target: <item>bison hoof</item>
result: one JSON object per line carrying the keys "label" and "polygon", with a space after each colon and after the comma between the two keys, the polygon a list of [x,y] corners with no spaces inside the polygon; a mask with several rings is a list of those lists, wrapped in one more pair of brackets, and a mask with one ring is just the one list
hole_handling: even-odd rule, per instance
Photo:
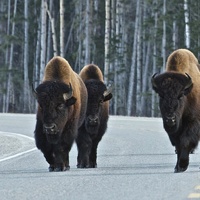
{"label": "bison hoof", "polygon": [[97,168],[97,164],[83,165],[85,164],[79,164],[78,163],[77,168]]}
{"label": "bison hoof", "polygon": [[67,166],[63,167],[56,167],[54,170],[55,172],[66,171],[70,169],[70,166],[65,167]]}
{"label": "bison hoof", "polygon": [[97,164],[90,164],[90,168],[97,168]]}
{"label": "bison hoof", "polygon": [[50,166],[49,168],[49,172],[55,172],[66,171],[70,169],[70,166],[64,167],[54,167]]}
{"label": "bison hoof", "polygon": [[89,165],[78,164],[77,167],[78,168],[89,168]]}
{"label": "bison hoof", "polygon": [[183,172],[187,170],[187,167],[183,168],[178,166],[176,167],[175,168],[174,173],[178,173]]}
{"label": "bison hoof", "polygon": [[65,171],[61,169],[63,168],[62,167],[57,167],[53,170],[56,172]]}
{"label": "bison hoof", "polygon": [[54,170],[54,168],[55,167],[51,166],[47,169],[49,169],[49,172],[53,172]]}

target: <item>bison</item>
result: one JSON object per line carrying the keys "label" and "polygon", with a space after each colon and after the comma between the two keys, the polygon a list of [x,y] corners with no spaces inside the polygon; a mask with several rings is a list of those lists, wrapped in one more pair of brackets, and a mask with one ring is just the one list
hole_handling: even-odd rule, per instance
{"label": "bison", "polygon": [[34,134],[37,148],[40,149],[49,165],[49,171],[64,171],[69,169],[69,152],[76,137],[77,137],[78,129],[81,125],[83,123],[86,111],[87,101],[87,90],[82,80],[79,75],[74,72],[67,61],[63,57],[56,56],[50,60],[46,66],[44,74],[44,78],[41,84],[35,89],[33,88],[38,103],[37,118],[35,130]]}
{"label": "bison", "polygon": [[159,105],[163,122],[164,129],[167,132],[172,145],[175,146],[177,154],[177,162],[175,168],[175,172],[183,172],[188,169],[189,161],[189,153],[193,151],[198,145],[198,142],[200,138],[200,72],[198,68],[199,64],[197,59],[191,51],[184,49],[178,49],[171,54],[168,58],[166,65],[166,71],[161,74],[154,74],[152,77],[152,86],[155,91],[159,96]]}
{"label": "bison", "polygon": [[79,74],[86,86],[88,93],[88,98],[87,109],[84,123],[83,123],[78,132],[78,136],[76,140],[78,150],[77,165],[78,168],[97,168],[97,148],[99,143],[107,128],[107,123],[109,116],[109,101],[112,97],[111,91],[112,87],[111,86],[107,88],[103,80],[103,76],[101,71],[99,67],[93,64],[89,64],[82,69]]}

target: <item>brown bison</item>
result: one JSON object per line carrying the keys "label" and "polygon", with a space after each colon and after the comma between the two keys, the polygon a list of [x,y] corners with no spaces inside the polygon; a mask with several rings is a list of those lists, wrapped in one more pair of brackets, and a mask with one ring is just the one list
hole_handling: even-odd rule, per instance
{"label": "brown bison", "polygon": [[181,172],[185,171],[188,167],[189,163],[189,153],[193,151],[197,147],[200,136],[200,72],[198,68],[199,65],[197,60],[193,53],[188,50],[184,49],[178,49],[172,53],[169,57],[167,61],[166,68],[166,72],[159,74],[154,74],[152,77],[152,84],[153,88],[159,95],[159,105],[163,121],[164,128],[168,134],[170,140],[173,146],[175,146],[177,154],[177,163],[175,167],[175,172]]}
{"label": "brown bison", "polygon": [[85,86],[83,82],[79,76],[72,69],[69,64],[64,58],[60,57],[54,57],[47,64],[45,69],[43,82],[35,89],[33,87],[38,103],[37,120],[35,130],[35,139],[37,148],[41,150],[46,160],[49,164],[49,171],[64,171],[69,169],[69,152],[76,137],[78,132],[78,129],[81,125],[83,123],[86,111],[87,101],[87,91]]}
{"label": "brown bison", "polygon": [[78,149],[77,167],[80,168],[89,168],[89,167],[93,168],[97,167],[97,161],[96,163],[97,155],[97,148],[99,143],[107,128],[107,123],[109,115],[109,101],[112,97],[111,90],[111,86],[107,89],[105,83],[104,85],[103,77],[102,73],[98,66],[91,64],[84,67],[79,74],[86,86],[88,93],[88,101],[86,115],[85,120],[83,124],[80,128],[78,132],[78,136],[76,141]]}

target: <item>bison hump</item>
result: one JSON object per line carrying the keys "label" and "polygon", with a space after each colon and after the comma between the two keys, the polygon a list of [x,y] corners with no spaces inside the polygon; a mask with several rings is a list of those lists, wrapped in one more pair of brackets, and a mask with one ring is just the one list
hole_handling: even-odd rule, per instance
{"label": "bison hump", "polygon": [[83,81],[85,82],[86,80],[93,79],[99,80],[103,82],[103,76],[102,72],[98,66],[93,64],[89,64],[89,65],[84,66],[82,70],[81,70],[79,74]]}
{"label": "bison hump", "polygon": [[73,71],[67,60],[59,56],[55,56],[57,57],[53,57],[47,64],[45,68],[44,79],[43,81],[58,80],[60,80],[66,83],[72,82],[71,81],[71,75],[73,72]]}

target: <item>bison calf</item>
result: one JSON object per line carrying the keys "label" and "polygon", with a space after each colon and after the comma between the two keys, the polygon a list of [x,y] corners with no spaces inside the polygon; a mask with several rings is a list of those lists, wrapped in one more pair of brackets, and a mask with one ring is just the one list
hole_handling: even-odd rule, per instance
{"label": "bison calf", "polygon": [[36,97],[38,102],[37,120],[35,130],[35,139],[37,148],[41,150],[44,156],[49,164],[49,171],[64,171],[69,169],[69,152],[75,139],[77,135],[78,129],[83,122],[85,115],[87,103],[87,91],[85,86],[83,82],[78,75],[71,68],[68,62],[64,58],[60,57],[55,57],[50,60],[45,69],[43,82],[35,89],[33,88]]}
{"label": "bison calf", "polygon": [[154,74],[152,78],[152,84],[153,88],[159,95],[159,105],[163,121],[164,128],[168,134],[171,142],[173,146],[175,146],[177,154],[177,162],[175,168],[175,172],[181,172],[185,171],[188,167],[189,163],[189,153],[193,151],[197,147],[200,136],[200,72],[198,68],[198,62],[196,58],[193,53],[185,49],[178,49],[171,54],[168,58],[166,68],[166,72],[159,74]]}
{"label": "bison calf", "polygon": [[80,128],[78,132],[78,136],[76,141],[77,143],[78,150],[77,167],[80,168],[89,168],[89,167],[93,168],[97,167],[97,161],[96,163],[97,155],[97,148],[98,144],[102,138],[107,128],[107,123],[109,115],[109,101],[112,97],[111,91],[111,87],[107,88],[103,81],[103,76],[101,70],[95,65],[91,64],[84,67],[79,74],[86,86],[88,93],[88,101],[86,115],[85,120],[83,124]]}

